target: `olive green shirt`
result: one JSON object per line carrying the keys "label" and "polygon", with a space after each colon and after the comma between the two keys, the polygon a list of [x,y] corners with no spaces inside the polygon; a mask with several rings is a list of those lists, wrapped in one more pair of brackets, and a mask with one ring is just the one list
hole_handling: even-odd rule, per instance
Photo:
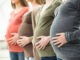
{"label": "olive green shirt", "polygon": [[[54,11],[56,8],[57,7],[61,4],[60,3],[58,0],[54,0],[50,6],[46,8],[44,12],[42,14],[41,12],[43,7],[41,7],[41,8],[38,12],[35,18],[36,28],[35,26],[34,34],[33,43],[35,43],[39,41],[38,39],[37,41],[37,37],[42,36],[49,36],[50,29],[52,22],[54,18]],[[46,48],[43,50],[37,50],[39,54],[40,57],[48,57],[55,56],[55,54],[50,44],[48,44]]]}

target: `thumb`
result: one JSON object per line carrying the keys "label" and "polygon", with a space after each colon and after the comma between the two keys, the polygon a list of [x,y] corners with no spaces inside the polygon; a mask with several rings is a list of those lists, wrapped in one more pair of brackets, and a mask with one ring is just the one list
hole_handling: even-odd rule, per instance
{"label": "thumb", "polygon": [[40,36],[38,37],[37,38],[37,39],[41,39],[45,36]]}
{"label": "thumb", "polygon": [[56,36],[59,36],[63,33],[57,33]]}
{"label": "thumb", "polygon": [[16,33],[12,33],[10,34],[14,36],[15,35],[19,35]]}
{"label": "thumb", "polygon": [[24,36],[20,36],[20,39],[24,39],[26,37]]}
{"label": "thumb", "polygon": [[36,45],[34,46],[38,46],[40,43],[40,42],[38,42],[34,44]]}

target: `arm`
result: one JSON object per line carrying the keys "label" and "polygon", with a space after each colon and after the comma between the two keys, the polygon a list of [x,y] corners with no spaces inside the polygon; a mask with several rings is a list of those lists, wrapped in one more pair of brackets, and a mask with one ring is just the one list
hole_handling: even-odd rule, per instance
{"label": "arm", "polygon": [[20,37],[20,38],[17,42],[17,43],[19,46],[23,46],[27,45],[32,42],[33,31],[32,28],[32,23],[31,18],[32,20],[31,16],[31,12],[29,12],[23,16],[22,24],[21,25],[18,31],[18,33]]}
{"label": "arm", "polygon": [[[58,47],[60,47],[69,42],[68,42],[76,40],[77,41],[80,40],[80,29],[79,28],[80,27],[80,23],[78,23],[75,25],[76,27],[78,27],[78,29],[75,29],[75,31],[72,32],[62,32],[62,33],[58,33],[56,35],[59,35],[55,37],[53,37],[53,39],[54,41],[53,42],[54,42],[54,45],[58,45]],[[67,4],[65,3],[65,5],[62,7],[63,10],[65,10],[63,9],[65,7],[65,9],[66,11],[64,13],[66,12],[68,17],[69,16],[70,17],[70,14],[72,18],[70,19],[71,20],[71,19],[75,19],[74,21],[75,21],[74,23],[79,22],[80,21],[80,14],[75,13],[74,11],[77,11],[79,13],[80,7],[79,8],[80,4],[78,5],[78,2],[80,3],[78,0],[75,0],[75,3],[73,3],[74,1],[71,2],[71,1],[70,2],[67,2]],[[73,13],[71,13],[71,10]],[[76,26],[77,24],[78,26]],[[67,17],[64,17],[67,18]],[[66,15],[65,15],[66,16]],[[73,17],[72,16],[73,16]]]}
{"label": "arm", "polygon": [[[79,27],[78,25],[78,30],[76,30],[73,32],[67,32],[66,31],[65,36],[67,40],[68,41],[72,41],[77,40],[75,41],[80,40],[80,30],[79,26],[80,28],[80,23],[78,23]],[[76,1],[78,2],[75,2],[77,9],[77,10],[79,14],[80,13],[80,10],[79,12],[80,9],[80,1]],[[79,16],[77,18],[76,16],[76,21],[79,22],[80,22],[80,14],[77,15]]]}
{"label": "arm", "polygon": [[73,32],[67,32],[66,31],[65,36],[68,42],[69,41],[80,40],[80,30],[77,30]]}
{"label": "arm", "polygon": [[16,33],[11,33],[11,35],[14,35],[12,37],[8,39],[9,43],[13,45],[17,45],[17,42],[15,42],[19,39],[19,35]]}
{"label": "arm", "polygon": [[31,43],[32,41],[32,37],[20,36],[20,39],[17,40],[17,44],[22,47],[23,47]]}
{"label": "arm", "polygon": [[20,26],[19,31],[18,29],[18,34],[21,36],[25,36],[29,37],[33,35],[32,24],[31,12],[28,12],[23,16],[22,23]]}
{"label": "arm", "polygon": [[35,44],[35,47],[39,50],[44,50],[46,47],[46,45],[47,47],[50,42],[50,36],[41,36],[37,38],[37,39],[41,40],[39,41]]}

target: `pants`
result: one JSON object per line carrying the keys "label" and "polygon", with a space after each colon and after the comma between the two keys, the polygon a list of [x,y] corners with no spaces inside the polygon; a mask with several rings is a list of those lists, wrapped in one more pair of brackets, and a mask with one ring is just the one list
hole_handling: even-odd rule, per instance
{"label": "pants", "polygon": [[55,57],[41,57],[41,60],[57,60],[57,58]]}
{"label": "pants", "polygon": [[34,60],[34,58],[32,57],[28,57],[30,58],[25,58],[25,60]]}
{"label": "pants", "polygon": [[63,59],[57,58],[57,60],[61,60]]}
{"label": "pants", "polygon": [[10,56],[11,60],[25,60],[24,57],[24,52],[10,52]]}

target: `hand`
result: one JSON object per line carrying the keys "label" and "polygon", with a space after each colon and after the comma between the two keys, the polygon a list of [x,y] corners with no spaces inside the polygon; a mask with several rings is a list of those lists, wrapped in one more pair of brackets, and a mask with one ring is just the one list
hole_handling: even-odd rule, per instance
{"label": "hand", "polygon": [[59,33],[55,35],[57,36],[52,38],[53,40],[54,45],[58,46],[59,47],[60,47],[67,43],[67,41],[65,37],[65,33]]}
{"label": "hand", "polygon": [[30,37],[20,36],[20,38],[21,39],[17,40],[17,44],[22,47],[23,47],[31,42],[30,39],[31,41]]}
{"label": "hand", "polygon": [[40,50],[44,50],[50,41],[50,37],[48,36],[41,36],[37,38],[41,40],[35,44],[36,49]]}
{"label": "hand", "polygon": [[9,40],[8,38],[10,44],[15,45],[17,45],[16,41],[19,39],[19,35],[16,33],[12,33],[13,37],[12,36]]}

